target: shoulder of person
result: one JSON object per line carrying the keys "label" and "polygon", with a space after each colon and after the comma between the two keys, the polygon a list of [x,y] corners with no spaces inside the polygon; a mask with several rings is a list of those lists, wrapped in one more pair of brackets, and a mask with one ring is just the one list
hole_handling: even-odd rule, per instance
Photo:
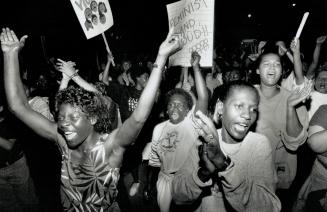
{"label": "shoulder of person", "polygon": [[102,135],[101,138],[102,141],[106,143],[113,143],[115,139],[116,135],[117,137],[117,133],[119,129],[120,128],[118,128],[114,129],[110,134],[106,134],[108,133]]}
{"label": "shoulder of person", "polygon": [[262,151],[262,148],[268,148],[269,151],[271,149],[271,145],[269,139],[264,135],[260,133],[250,131],[247,135],[246,138],[248,142],[254,143],[255,146],[258,151]]}
{"label": "shoulder of person", "polygon": [[155,125],[154,130],[155,131],[161,130],[168,124],[169,120],[165,120],[167,121],[164,121]]}
{"label": "shoulder of person", "polygon": [[286,95],[287,96],[291,95],[292,91],[289,90],[281,86],[279,86],[280,90],[280,92],[282,95]]}

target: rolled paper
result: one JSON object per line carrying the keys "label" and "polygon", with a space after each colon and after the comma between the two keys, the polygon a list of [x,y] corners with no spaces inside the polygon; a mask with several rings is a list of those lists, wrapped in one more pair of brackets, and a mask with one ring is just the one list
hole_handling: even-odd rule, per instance
{"label": "rolled paper", "polygon": [[304,13],[304,14],[300,24],[296,34],[295,39],[299,39],[300,36],[303,29],[305,23],[308,17],[309,13],[310,12],[308,12]]}

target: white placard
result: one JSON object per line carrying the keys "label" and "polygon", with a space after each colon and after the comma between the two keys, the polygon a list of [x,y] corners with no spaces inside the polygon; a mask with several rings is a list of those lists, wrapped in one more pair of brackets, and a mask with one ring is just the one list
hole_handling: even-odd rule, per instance
{"label": "white placard", "polygon": [[183,45],[183,48],[169,58],[169,65],[174,66],[181,65],[179,66],[189,67],[191,66],[190,61],[192,52],[196,51],[201,55],[200,65],[203,67],[208,67],[212,66],[213,49],[214,15],[214,0],[183,0],[167,5],[168,16],[169,22],[169,28],[175,27],[175,32],[182,34],[180,39]]}
{"label": "white placard", "polygon": [[100,34],[104,32],[112,26],[113,26],[113,21],[112,12],[108,0],[70,0],[82,28],[85,34],[87,39],[89,39]]}

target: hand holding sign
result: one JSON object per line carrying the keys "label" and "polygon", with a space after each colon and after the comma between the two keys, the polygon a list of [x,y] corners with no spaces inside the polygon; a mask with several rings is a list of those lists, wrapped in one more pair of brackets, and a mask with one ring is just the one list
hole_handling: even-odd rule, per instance
{"label": "hand holding sign", "polygon": [[106,37],[104,33],[102,33],[102,36],[106,46],[107,53],[110,55],[111,55],[111,61],[113,66],[115,67],[115,65],[112,53],[109,47]]}
{"label": "hand holding sign", "polygon": [[169,32],[164,42],[160,45],[158,54],[165,57],[174,53],[175,52],[176,52],[181,48],[181,44],[179,41],[179,34],[175,33],[174,27],[172,27]]}
{"label": "hand holding sign", "polygon": [[[112,26],[113,26],[113,19],[111,9],[108,0],[93,0],[89,1],[83,0],[70,0],[79,21],[82,28],[87,39],[89,39],[100,34],[102,34],[106,47],[108,54],[112,55],[107,41],[104,32]],[[115,66],[113,59],[112,61],[112,65]]]}
{"label": "hand holding sign", "polygon": [[108,29],[113,25],[113,19],[111,9],[108,0],[93,0],[89,1],[83,0],[70,0],[78,19],[87,39],[89,39],[100,34],[104,32]]}
{"label": "hand holding sign", "polygon": [[193,51],[197,51],[201,56],[201,66],[212,67],[213,47],[214,16],[214,0],[199,1],[189,0],[182,0],[167,5],[167,9],[169,22],[169,27],[175,27],[176,31],[181,34],[180,41],[183,45],[183,47],[180,51],[173,55],[169,59],[169,66],[177,66],[190,67],[189,56]]}

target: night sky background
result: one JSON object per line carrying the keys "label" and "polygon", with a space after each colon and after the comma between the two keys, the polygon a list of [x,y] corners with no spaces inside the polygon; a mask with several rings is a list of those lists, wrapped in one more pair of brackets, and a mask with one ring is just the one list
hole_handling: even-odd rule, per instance
{"label": "night sky background", "polygon": [[[15,31],[18,37],[27,34],[29,37],[24,48],[22,58],[28,70],[35,77],[50,70],[46,59],[52,57],[75,61],[80,74],[92,74],[97,77],[98,73],[93,74],[96,67],[96,54],[105,55],[105,45],[101,35],[91,39],[87,40],[71,4],[70,0],[1,0],[0,27],[9,27]],[[239,45],[242,39],[273,40],[282,39],[288,45],[295,35],[304,13],[308,11],[310,14],[301,36],[301,50],[310,62],[317,37],[327,34],[327,0],[286,0],[215,0],[215,45],[222,44],[228,46]],[[125,53],[129,55],[138,55],[142,53],[151,53],[155,56],[159,46],[168,33],[168,21],[166,5],[175,1],[169,0],[109,0],[113,15],[114,26],[105,32],[110,48],[114,55],[115,61],[119,61]],[[32,153],[31,174],[35,173],[34,177],[42,194],[42,201],[49,204],[49,211],[55,211],[60,204],[56,198],[59,181],[50,181],[58,179],[55,175],[60,168],[60,154],[56,155],[56,146],[48,146],[40,141],[33,144],[27,144]],[[313,161],[305,153],[299,162],[304,169],[309,168],[303,173],[309,173],[311,166],[305,164]],[[322,47],[322,55],[327,56],[327,42]],[[300,175],[299,183],[303,183],[306,175]],[[4,91],[3,87],[0,91],[0,101],[3,97]],[[29,140],[37,140],[32,136]],[[3,66],[0,58],[0,68]],[[3,81],[1,72],[0,81]]]}
{"label": "night sky background", "polygon": [[[87,41],[69,0],[58,0],[54,1],[44,0],[28,0],[26,1],[8,1],[2,2],[0,22],[1,27],[7,26],[13,29],[19,37],[25,34],[29,35],[25,56],[31,68],[37,71],[42,71],[42,64],[46,57],[53,57],[76,61],[82,68],[93,69],[95,62],[95,53],[105,52],[105,46],[101,35]],[[224,43],[227,47],[229,43],[236,43],[245,38],[254,38],[258,40],[283,39],[288,45],[294,36],[302,18],[304,12],[308,11],[310,14],[301,36],[301,49],[311,57],[312,52],[317,36],[327,34],[327,0],[311,0],[307,1],[287,0],[254,0],[250,1],[238,0],[215,0],[215,43]],[[171,0],[109,0],[114,20],[114,26],[105,32],[110,48],[117,60],[124,54],[135,55],[141,52],[149,52],[156,54],[158,47],[168,31],[168,22],[166,4],[175,2]],[[251,19],[247,15],[251,13]]]}

